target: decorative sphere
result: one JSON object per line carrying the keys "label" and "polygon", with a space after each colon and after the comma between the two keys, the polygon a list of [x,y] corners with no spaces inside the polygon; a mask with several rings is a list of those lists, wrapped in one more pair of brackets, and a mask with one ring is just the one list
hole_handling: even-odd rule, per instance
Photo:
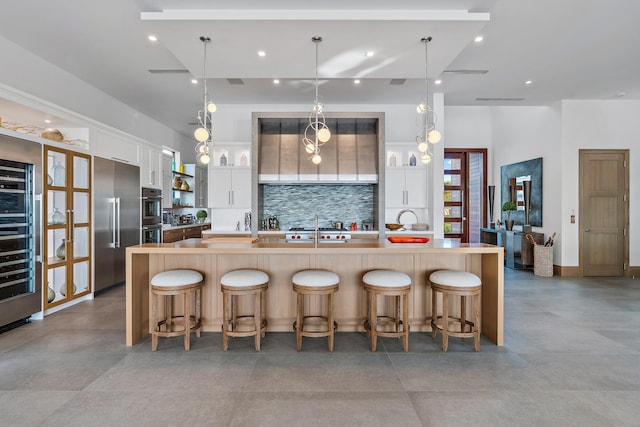
{"label": "decorative sphere", "polygon": [[199,161],[203,164],[208,164],[210,161],[210,156],[207,154],[203,154],[199,156]]}
{"label": "decorative sphere", "polygon": [[306,152],[310,154],[314,152],[315,151],[315,147],[314,144],[310,143],[305,146],[305,148]]}
{"label": "decorative sphere", "polygon": [[209,137],[209,133],[205,128],[201,127],[200,127],[194,131],[194,136],[197,141],[202,142],[206,141]]}
{"label": "decorative sphere", "polygon": [[423,153],[426,153],[428,149],[428,144],[426,142],[422,142],[418,144],[418,150]]}
{"label": "decorative sphere", "polygon": [[315,154],[312,158],[312,162],[317,165],[321,163],[321,156],[319,154]]}
{"label": "decorative sphere", "polygon": [[438,130],[434,129],[434,130],[429,131],[427,135],[427,139],[430,143],[435,144],[441,141],[441,134]]}
{"label": "decorative sphere", "polygon": [[331,133],[328,128],[324,127],[325,128],[320,129],[317,134],[318,138],[319,141],[324,143],[328,141],[331,137]]}
{"label": "decorative sphere", "polygon": [[207,103],[207,110],[208,112],[213,113],[217,111],[217,105],[211,101]]}
{"label": "decorative sphere", "polygon": [[431,162],[432,158],[432,157],[429,153],[425,153],[421,158],[421,162],[424,164],[427,164]]}
{"label": "decorative sphere", "polygon": [[426,111],[426,107],[424,103],[420,103],[416,108],[416,112],[420,114],[424,113]]}

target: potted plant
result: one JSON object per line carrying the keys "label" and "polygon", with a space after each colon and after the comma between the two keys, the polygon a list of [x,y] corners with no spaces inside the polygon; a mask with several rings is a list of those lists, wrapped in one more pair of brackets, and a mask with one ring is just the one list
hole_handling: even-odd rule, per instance
{"label": "potted plant", "polygon": [[514,221],[510,219],[510,212],[513,211],[517,210],[517,206],[514,202],[510,201],[508,201],[504,203],[501,210],[507,213],[507,218],[505,222],[505,226],[508,231],[512,230],[514,223]]}
{"label": "potted plant", "polygon": [[196,217],[198,222],[200,223],[204,223],[205,219],[207,218],[208,214],[206,210],[198,210],[196,213]]}

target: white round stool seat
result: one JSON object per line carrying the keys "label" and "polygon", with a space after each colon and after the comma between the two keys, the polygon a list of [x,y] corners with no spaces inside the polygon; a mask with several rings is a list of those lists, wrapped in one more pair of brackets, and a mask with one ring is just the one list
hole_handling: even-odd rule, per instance
{"label": "white round stool seat", "polygon": [[222,285],[230,287],[249,287],[261,285],[269,282],[269,276],[263,271],[252,269],[240,269],[228,272],[221,277],[220,282]]}
{"label": "white round stool seat", "polygon": [[448,270],[440,270],[434,272],[429,276],[429,280],[433,283],[450,287],[459,288],[465,288],[481,286],[481,281],[479,277],[472,273],[462,271]]}
{"label": "white round stool seat", "polygon": [[411,285],[411,280],[410,276],[404,273],[392,270],[373,270],[368,272],[364,275],[362,280],[366,284],[379,287],[386,287],[391,288],[408,286]]}
{"label": "white round stool seat", "polygon": [[298,272],[293,276],[292,281],[293,284],[298,286],[315,287],[326,287],[338,285],[340,280],[338,275],[336,273],[326,270],[317,270],[305,270]]}
{"label": "white round stool seat", "polygon": [[180,269],[178,270],[170,270],[155,274],[151,280],[151,285],[158,287],[172,287],[189,285],[201,282],[204,278],[200,272],[193,270]]}

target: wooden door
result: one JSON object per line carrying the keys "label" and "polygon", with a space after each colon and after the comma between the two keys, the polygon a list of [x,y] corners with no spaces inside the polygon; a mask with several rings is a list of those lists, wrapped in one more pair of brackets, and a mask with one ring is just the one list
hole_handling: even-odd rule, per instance
{"label": "wooden door", "polygon": [[580,233],[579,237],[580,255],[580,265],[583,276],[624,276],[628,263],[628,185],[629,173],[627,169],[629,150],[580,150],[579,190],[580,194],[579,217]]}
{"label": "wooden door", "polygon": [[445,152],[444,165],[444,234],[445,238],[459,240],[464,243],[467,242],[467,225],[466,220],[467,216],[466,191],[467,176],[466,171],[466,157],[464,153],[456,152]]}

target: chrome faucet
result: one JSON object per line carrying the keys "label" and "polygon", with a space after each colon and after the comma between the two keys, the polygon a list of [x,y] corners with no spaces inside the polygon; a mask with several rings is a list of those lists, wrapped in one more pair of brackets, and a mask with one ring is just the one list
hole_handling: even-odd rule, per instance
{"label": "chrome faucet", "polygon": [[317,249],[317,246],[319,238],[318,216],[317,214],[317,212],[314,217],[314,238],[315,246]]}

